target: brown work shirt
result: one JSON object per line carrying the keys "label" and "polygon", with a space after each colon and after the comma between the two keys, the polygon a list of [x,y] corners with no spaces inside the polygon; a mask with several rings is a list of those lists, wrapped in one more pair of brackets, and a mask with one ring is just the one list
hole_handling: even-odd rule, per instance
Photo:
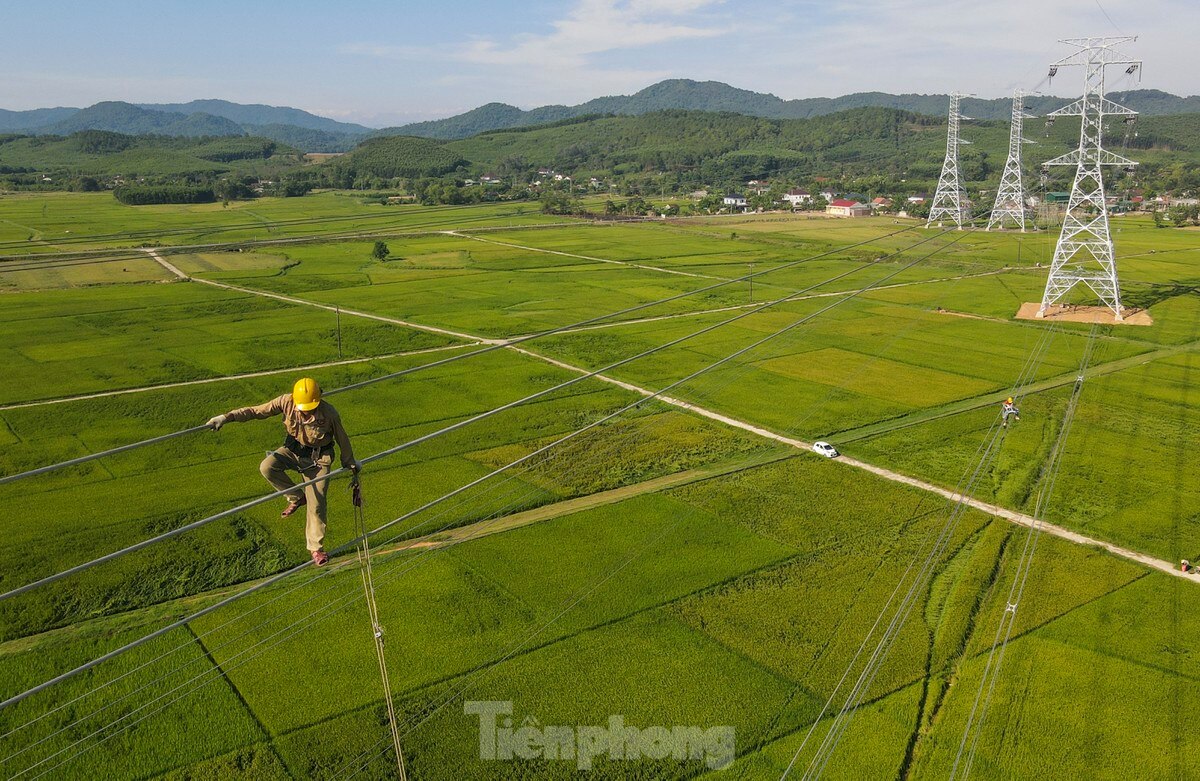
{"label": "brown work shirt", "polygon": [[229,421],[240,422],[282,415],[285,431],[305,448],[321,448],[336,443],[341,452],[342,467],[350,467],[355,461],[351,443],[336,409],[326,401],[321,401],[317,408],[311,411],[311,419],[306,421],[301,416],[305,414],[298,410],[290,394],[285,394],[260,405],[231,410],[226,416]]}

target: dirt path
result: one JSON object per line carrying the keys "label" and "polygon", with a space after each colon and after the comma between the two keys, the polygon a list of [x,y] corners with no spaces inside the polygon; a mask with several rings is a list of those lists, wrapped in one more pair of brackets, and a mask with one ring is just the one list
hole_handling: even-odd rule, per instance
{"label": "dirt path", "polygon": [[152,249],[143,250],[148,254],[158,263],[169,272],[179,279],[187,282],[190,278],[181,270],[178,267],[164,259],[158,252]]}
{"label": "dirt path", "polygon": [[157,391],[174,388],[231,381],[306,371],[315,369],[342,366],[443,351],[454,350],[475,346],[474,342],[418,350],[334,361],[291,367],[162,384],[129,388],[34,401],[0,405],[0,411],[4,411],[123,395]]}
{"label": "dirt path", "polygon": [[[867,471],[880,477],[931,492],[952,501],[961,501],[968,506],[993,516],[1027,527],[1039,522],[1031,516],[958,494],[934,484],[842,455],[837,461],[845,465]],[[1042,521],[1039,527],[1045,532],[1077,544],[1102,548],[1115,555],[1165,573],[1200,584],[1200,576],[1183,574],[1171,563]],[[569,364],[506,342],[356,311],[341,309],[342,313],[489,344],[498,344],[521,354],[578,374],[589,374],[590,370]],[[801,450],[811,451],[811,444],[670,396],[659,395],[657,401],[686,410],[710,419]],[[1193,342],[1098,365],[1090,374],[1107,373],[1143,363],[1158,357],[1191,349],[1200,342]],[[272,293],[197,279],[196,281],[238,291],[333,311],[335,307]],[[655,392],[638,385],[600,374],[596,379],[647,397],[653,396]],[[1063,375],[1031,386],[1030,392],[1055,387],[1063,382]],[[966,409],[994,403],[988,396],[964,402]],[[940,408],[930,418],[953,413]],[[152,256],[161,261],[153,250],[147,250]],[[1075,373],[1070,373],[1070,381],[1074,381]]]}
{"label": "dirt path", "polygon": [[444,234],[476,241],[529,251],[591,261],[618,265],[680,276],[716,280],[725,280],[729,278],[670,269],[627,261],[608,259],[510,243],[462,233],[452,230],[446,230]]}

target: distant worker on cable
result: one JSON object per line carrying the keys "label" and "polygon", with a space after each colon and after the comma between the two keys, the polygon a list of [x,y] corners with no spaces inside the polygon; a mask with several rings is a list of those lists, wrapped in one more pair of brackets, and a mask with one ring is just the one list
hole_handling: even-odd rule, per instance
{"label": "distant worker on cable", "polygon": [[1010,417],[1015,419],[1016,421],[1020,421],[1020,411],[1015,405],[1013,397],[1008,397],[1002,404],[1002,413],[1003,427],[1007,428]]}
{"label": "distant worker on cable", "polygon": [[[341,449],[341,466],[357,473],[361,466],[354,456],[351,444],[339,414],[333,406],[321,399],[321,390],[317,382],[310,378],[303,378],[296,382],[292,391],[260,405],[236,409],[210,419],[206,425],[217,431],[227,422],[240,422],[282,415],[285,434],[284,445],[268,455],[260,464],[260,472],[276,490],[287,492],[287,505],[280,515],[285,519],[307,504],[306,542],[314,563],[319,567],[327,564],[328,556],[322,548],[326,527],[326,495],[328,480],[319,479],[328,475],[334,454],[334,442]],[[318,480],[302,490],[290,490],[296,485],[287,474],[289,470],[298,472],[305,481]]]}

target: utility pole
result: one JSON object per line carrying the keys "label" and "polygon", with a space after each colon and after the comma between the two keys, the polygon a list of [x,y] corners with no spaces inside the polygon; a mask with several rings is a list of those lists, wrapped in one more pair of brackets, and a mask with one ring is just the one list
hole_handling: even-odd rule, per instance
{"label": "utility pole", "polygon": [[1060,116],[1081,116],[1080,142],[1077,149],[1048,161],[1045,165],[1073,165],[1077,170],[1043,297],[1037,316],[1044,317],[1047,310],[1080,283],[1090,288],[1113,313],[1117,322],[1123,319],[1114,249],[1110,232],[1102,173],[1103,166],[1121,165],[1130,170],[1137,164],[1102,147],[1103,117],[1120,116],[1131,122],[1137,113],[1104,98],[1105,70],[1109,65],[1126,65],[1126,73],[1132,74],[1140,68],[1141,61],[1129,58],[1117,50],[1116,46],[1138,40],[1135,36],[1064,39],[1060,42],[1077,48],[1076,52],[1051,65],[1051,75],[1060,67],[1081,65],[1084,69],[1084,94],[1080,99],[1048,115],[1050,120]]}
{"label": "utility pole", "polygon": [[337,336],[337,343],[339,360],[343,358],[342,347],[342,337],[340,323],[340,307],[335,305],[336,326]]}
{"label": "utility pole", "polygon": [[1023,102],[1024,93],[1019,89],[1014,92],[1013,98],[1008,156],[987,227],[989,231],[994,227],[1004,229],[1006,221],[1011,221],[1025,233],[1027,212],[1026,203],[1026,195],[1023,184],[1022,167],[1022,146],[1033,142],[1022,137],[1023,119],[1034,117],[1025,113]]}
{"label": "utility pole", "polygon": [[961,120],[970,119],[961,115],[959,108],[962,94],[955,92],[950,95],[946,152],[944,161],[936,192],[931,207],[926,227],[941,223],[942,219],[947,218],[953,221],[960,231],[969,220],[966,196],[960,185],[959,146],[971,143],[960,138],[959,128]]}

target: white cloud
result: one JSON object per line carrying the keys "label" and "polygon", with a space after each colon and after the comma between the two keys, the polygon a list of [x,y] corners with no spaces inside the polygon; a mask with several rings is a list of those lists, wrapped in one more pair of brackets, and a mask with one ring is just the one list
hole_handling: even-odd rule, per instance
{"label": "white cloud", "polygon": [[549,31],[541,34],[524,33],[505,40],[476,35],[458,45],[428,46],[395,46],[360,42],[341,46],[342,53],[407,62],[438,62],[448,67],[436,80],[440,86],[490,86],[489,100],[504,100],[529,107],[556,101],[578,102],[616,91],[633,91],[675,74],[660,67],[637,67],[647,50],[657,46],[715,38],[733,32],[729,24],[705,17],[705,11],[721,4],[722,0],[578,0],[564,16],[548,23]]}
{"label": "white cloud", "polygon": [[464,61],[493,65],[518,65],[552,64],[578,67],[588,64],[591,55],[670,42],[715,37],[727,31],[717,28],[689,24],[681,19],[715,3],[710,0],[581,0],[567,16],[551,23],[554,32],[543,35],[522,35],[507,46],[485,37],[470,42],[460,54]]}
{"label": "white cloud", "polygon": [[[891,0],[866,7],[846,4],[828,4],[815,25],[798,25],[791,32],[795,46],[815,67],[794,70],[788,86],[780,90],[785,97],[831,96],[866,90],[932,93],[957,89],[987,97],[1006,95],[1015,87],[1030,88],[1044,79],[1050,62],[1072,52],[1057,39],[1091,35],[1141,34],[1138,41],[1123,48],[1129,55],[1146,60],[1146,82],[1142,85],[1190,95],[1198,90],[1193,77],[1200,65],[1200,53],[1190,40],[1200,23],[1200,5],[1193,0],[1142,0],[1135,11],[1107,0],[1005,0],[959,0],[953,3],[931,3],[918,0]],[[1053,82],[1053,92],[1070,95],[1082,86],[1082,75],[1064,71]],[[781,83],[769,76],[752,80],[760,90]],[[851,71],[816,68],[822,66],[853,66]],[[741,79],[748,69],[736,68],[736,77]],[[1123,88],[1139,86],[1124,79]]]}

